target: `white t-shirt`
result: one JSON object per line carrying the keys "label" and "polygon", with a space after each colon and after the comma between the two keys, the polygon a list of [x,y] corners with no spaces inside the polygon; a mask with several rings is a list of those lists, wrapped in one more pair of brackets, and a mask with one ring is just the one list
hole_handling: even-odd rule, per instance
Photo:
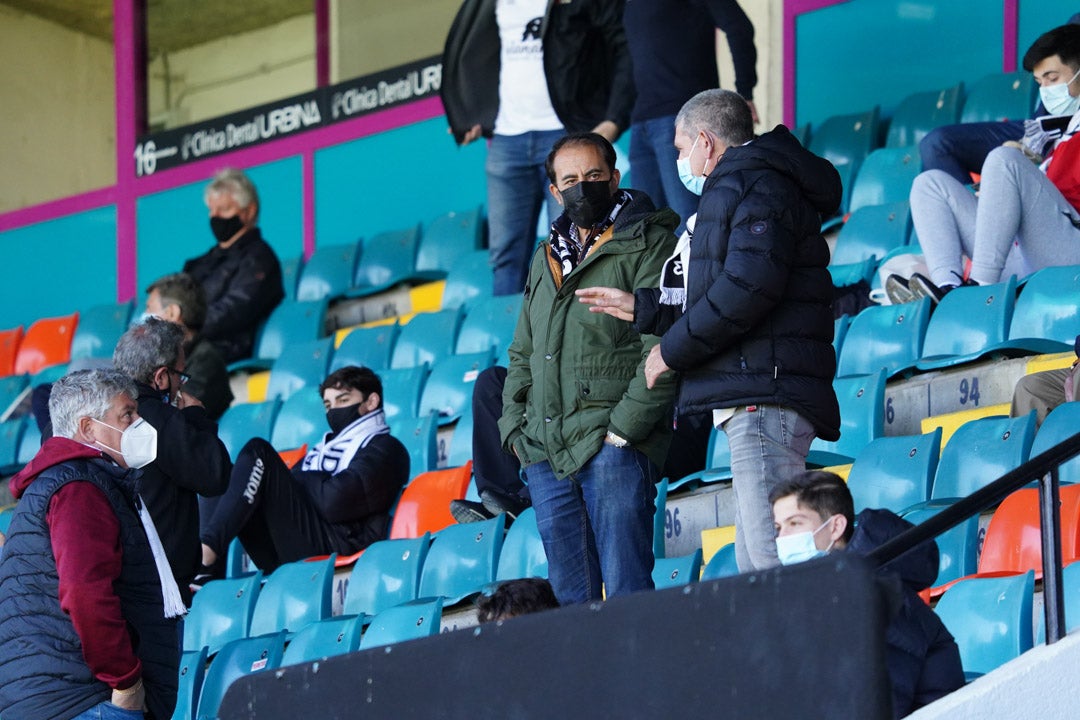
{"label": "white t-shirt", "polygon": [[499,108],[493,132],[502,135],[518,135],[526,132],[562,129],[562,124],[554,110],[549,95],[543,63],[543,45],[540,28],[548,0],[496,0],[496,16],[501,42],[499,89]]}

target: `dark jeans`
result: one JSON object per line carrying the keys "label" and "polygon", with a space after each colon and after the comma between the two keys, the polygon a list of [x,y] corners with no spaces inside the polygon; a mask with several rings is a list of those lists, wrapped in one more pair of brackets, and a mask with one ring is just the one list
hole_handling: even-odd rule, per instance
{"label": "dark jeans", "polygon": [[981,173],[983,164],[989,152],[1008,140],[1019,140],[1024,134],[1023,121],[1001,121],[954,124],[935,128],[922,139],[919,146],[923,171],[937,169],[944,171],[961,183],[968,184],[972,183],[971,173]]}
{"label": "dark jeans", "polygon": [[675,116],[671,115],[632,123],[629,156],[632,187],[648,194],[657,208],[669,207],[681,216],[677,234],[682,232],[690,215],[697,212],[699,198],[688,190],[681,182],[677,169],[678,151],[674,148]]}
{"label": "dark jeans", "polygon": [[519,495],[528,500],[529,492],[520,477],[520,465],[516,457],[503,449],[497,424],[502,412],[502,393],[507,373],[507,367],[495,366],[481,372],[474,385],[472,401],[473,424],[473,472],[478,494],[491,489],[510,495]]}

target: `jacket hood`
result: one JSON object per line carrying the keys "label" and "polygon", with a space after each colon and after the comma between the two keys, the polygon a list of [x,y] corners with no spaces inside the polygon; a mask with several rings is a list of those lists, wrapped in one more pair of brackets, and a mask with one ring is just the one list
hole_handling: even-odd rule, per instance
{"label": "jacket hood", "polygon": [[[855,530],[847,549],[865,557],[885,543],[913,527],[912,523],[885,509],[865,509],[858,514],[855,521]],[[882,567],[883,572],[898,575],[903,583],[917,592],[931,586],[937,578],[940,560],[937,542],[927,541],[918,545]]]}
{"label": "jacket hood", "polygon": [[785,126],[779,124],[775,129],[756,138],[747,145],[729,148],[718,163],[716,177],[735,172],[765,168],[779,172],[794,181],[805,196],[823,216],[832,216],[839,208],[843,191],[840,177],[835,167],[827,160],[812,153],[801,145]]}
{"label": "jacket hood", "polygon": [[48,469],[73,459],[106,457],[111,461],[102,451],[67,438],[53,436],[47,439],[34,457],[26,466],[10,479],[9,488],[14,498],[18,500],[36,477]]}

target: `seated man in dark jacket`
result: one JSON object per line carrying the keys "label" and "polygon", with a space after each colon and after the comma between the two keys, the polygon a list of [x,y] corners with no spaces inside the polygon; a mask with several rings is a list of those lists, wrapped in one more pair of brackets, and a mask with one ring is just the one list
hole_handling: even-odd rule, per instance
{"label": "seated man in dark jacket", "polygon": [[382,386],[379,377],[368,368],[348,366],[331,373],[318,388],[326,406],[329,431],[305,457],[299,469],[289,470],[269,442],[258,437],[248,442],[238,456],[227,491],[219,498],[202,500],[202,534],[204,571],[210,576],[219,575],[231,540],[238,536],[257,567],[268,573],[282,564],[321,554],[352,554],[387,536],[390,520],[389,511],[409,477],[409,453],[400,441],[391,436],[382,407]]}
{"label": "seated man in dark jacket", "polygon": [[256,328],[284,298],[284,293],[280,263],[272,248],[263,240],[258,226],[259,200],[254,184],[241,170],[227,167],[216,175],[206,189],[205,200],[210,212],[210,227],[216,242],[210,251],[185,263],[182,270],[193,277],[204,289],[208,306],[201,334],[216,345],[227,363],[251,356]]}
{"label": "seated man in dark jacket", "polygon": [[[900,598],[893,605],[894,613],[885,631],[888,670],[892,686],[894,717],[902,717],[964,685],[965,680],[956,643],[937,615],[916,594],[933,583],[938,574],[939,556],[937,545],[929,540],[883,566],[878,572],[882,580],[894,589],[899,586]],[[863,556],[913,526],[890,511],[881,509],[865,509],[855,518],[852,496],[843,480],[835,474],[823,471],[809,471],[776,487],[770,496],[776,525],[778,554],[783,564],[792,564],[823,555],[832,550],[849,550]]]}

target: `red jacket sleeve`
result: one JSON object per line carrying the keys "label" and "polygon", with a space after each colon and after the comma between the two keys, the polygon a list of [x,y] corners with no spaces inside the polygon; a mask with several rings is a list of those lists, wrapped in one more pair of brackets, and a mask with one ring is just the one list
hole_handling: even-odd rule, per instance
{"label": "red jacket sleeve", "polygon": [[59,580],[58,591],[61,609],[69,615],[83,647],[84,660],[96,678],[113,688],[128,688],[141,677],[141,663],[134,651],[118,598],[112,587],[120,574],[122,557],[119,521],[102,491],[89,482],[73,482],[64,486],[52,497],[46,517]]}

